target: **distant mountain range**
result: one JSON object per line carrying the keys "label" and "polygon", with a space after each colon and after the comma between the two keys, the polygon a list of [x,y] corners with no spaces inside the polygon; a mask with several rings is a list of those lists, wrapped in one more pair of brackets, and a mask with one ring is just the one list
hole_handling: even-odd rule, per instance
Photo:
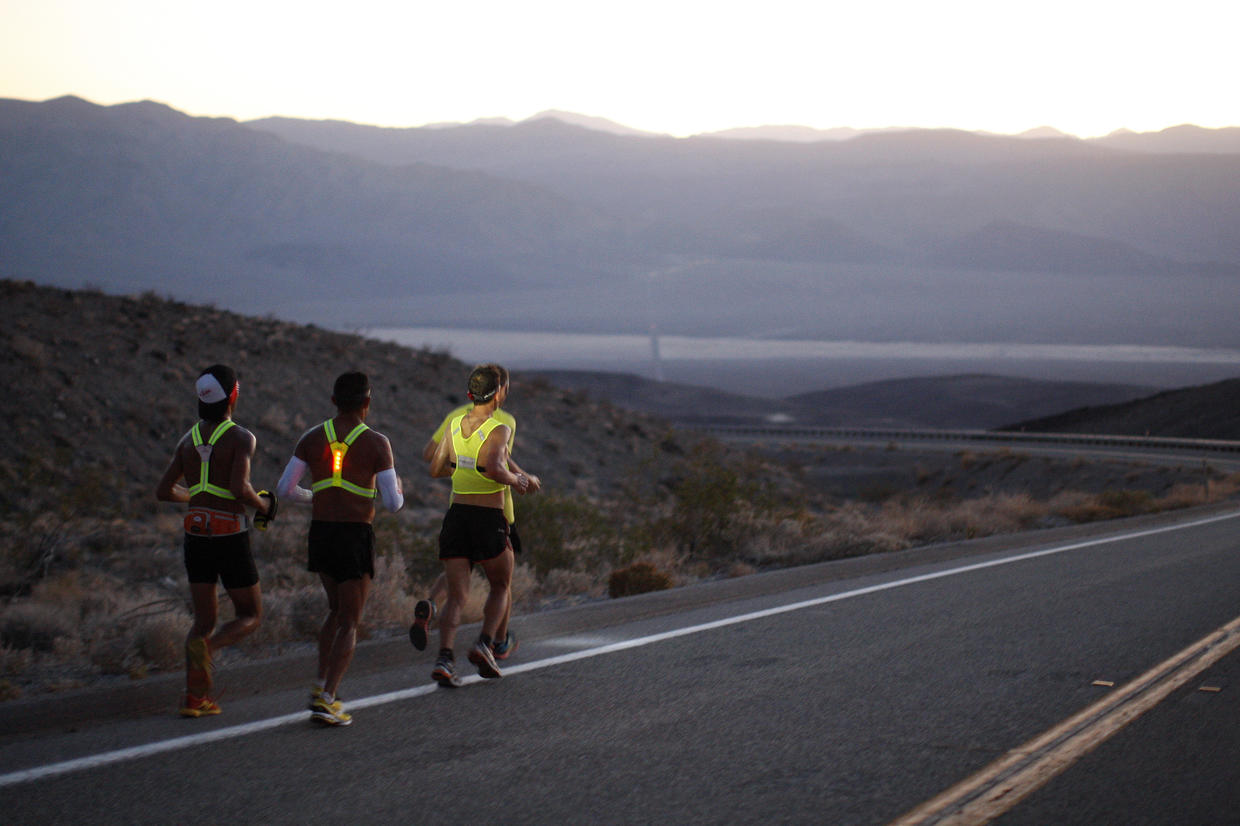
{"label": "distant mountain range", "polygon": [[[1102,137],[1080,139],[1087,143],[1112,148],[1151,153],[1240,153],[1240,126],[1214,129],[1185,124],[1153,132],[1140,133],[1122,128]],[[915,128],[894,126],[874,129],[858,129],[850,127],[837,127],[826,129],[787,124],[740,127],[711,132],[700,133],[693,137],[806,143],[848,140],[868,134],[897,132],[922,131]],[[545,110],[520,121],[504,118],[486,118],[464,123],[436,123],[423,128],[449,128],[465,126],[507,126],[549,119],[597,131],[621,135],[655,137],[670,137],[659,133],[639,130],[605,118],[558,110]],[[1077,139],[1073,136],[1051,126],[1042,126],[1011,136],[985,132],[979,134],[1030,139]],[[264,123],[265,119],[251,123]]]}
{"label": "distant mountain range", "polygon": [[606,400],[623,407],[685,424],[794,424],[827,427],[989,429],[1069,410],[1127,402],[1155,394],[1157,388],[1134,385],[1022,379],[989,375],[962,375],[877,381],[773,399],[734,394],[672,382],[659,382],[633,375],[563,370],[544,370],[536,372],[555,386],[582,391],[592,400]]}
{"label": "distant mountain range", "polygon": [[41,103],[0,99],[0,277],[129,293],[148,290],[233,309],[344,328],[395,324],[545,330],[678,333],[688,335],[923,341],[1032,341],[1238,346],[1233,300],[1240,280],[1240,145],[1236,130],[1177,129],[1085,141],[1062,136],[1001,136],[942,130],[831,133],[824,140],[771,139],[781,131],[677,138],[639,133],[601,119],[551,112],[525,121],[388,129],[332,121],[194,119],[153,101],[104,107],[71,96]]}

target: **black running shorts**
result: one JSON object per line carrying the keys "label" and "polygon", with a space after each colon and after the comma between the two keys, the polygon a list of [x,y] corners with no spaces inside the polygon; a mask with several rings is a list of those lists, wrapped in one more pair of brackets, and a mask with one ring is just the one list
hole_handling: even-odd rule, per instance
{"label": "black running shorts", "polygon": [[248,588],[258,583],[259,577],[251,551],[249,531],[215,537],[185,534],[184,547],[184,560],[189,582],[193,584],[213,584],[220,582],[228,589]]}
{"label": "black running shorts", "polygon": [[453,503],[444,518],[439,539],[439,559],[454,558],[466,558],[473,562],[482,562],[500,556],[509,546],[509,527],[502,509]]}
{"label": "black running shorts", "polygon": [[308,571],[326,575],[337,583],[374,575],[374,556],[375,536],[371,524],[358,522],[339,522],[312,520],[308,538]]}

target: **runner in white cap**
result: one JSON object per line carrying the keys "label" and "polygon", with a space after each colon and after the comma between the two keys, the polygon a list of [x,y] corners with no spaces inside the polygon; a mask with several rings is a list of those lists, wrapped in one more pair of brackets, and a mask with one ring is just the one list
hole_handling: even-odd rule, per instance
{"label": "runner in white cap", "polygon": [[[257,440],[249,431],[231,421],[240,388],[234,370],[218,363],[204,370],[195,383],[201,421],[182,437],[156,490],[158,500],[190,505],[184,524],[184,560],[190,586],[194,620],[186,641],[186,691],[179,713],[190,718],[221,713],[213,697],[212,656],[216,650],[235,643],[257,629],[261,621],[261,594],[251,549],[245,506],[253,507],[265,524],[276,514],[276,498],[266,491],[255,492],[248,478]],[[217,585],[222,582],[235,609],[235,618],[216,629],[218,614]]]}

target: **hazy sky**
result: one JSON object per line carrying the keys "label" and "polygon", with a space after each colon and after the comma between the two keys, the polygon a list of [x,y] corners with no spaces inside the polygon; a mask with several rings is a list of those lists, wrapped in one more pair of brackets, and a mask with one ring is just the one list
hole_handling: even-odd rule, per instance
{"label": "hazy sky", "polygon": [[845,3],[799,0],[628,0],[619,3],[576,0],[287,2],[227,0],[198,4],[160,0],[0,0],[0,97],[40,100],[71,93],[103,105],[151,98],[188,113],[250,119],[272,115],[342,119],[391,127],[502,116],[521,119],[548,108],[604,117],[640,129],[684,135],[739,126],[797,124],[818,127],[952,127],[1012,133],[1045,124],[1086,137],[1122,128],[1149,131],[1189,122],[1208,127],[1239,125],[1234,35],[1240,28],[1240,2],[1105,0],[849,0]]}

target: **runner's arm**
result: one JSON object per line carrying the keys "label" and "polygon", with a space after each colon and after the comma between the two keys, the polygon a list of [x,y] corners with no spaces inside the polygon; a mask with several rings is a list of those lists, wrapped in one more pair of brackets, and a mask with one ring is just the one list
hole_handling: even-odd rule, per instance
{"label": "runner's arm", "polygon": [[376,486],[380,493],[384,507],[389,511],[394,513],[403,506],[404,500],[399,479],[394,468],[394,457],[390,442],[385,436],[381,436],[380,442],[379,465],[382,469],[376,472]]}
{"label": "runner's arm", "polygon": [[422,457],[424,461],[429,463],[434,457],[439,445],[439,440],[437,440],[432,437],[425,445],[422,452]]}
{"label": "runner's arm", "polygon": [[479,452],[479,465],[486,468],[481,474],[494,481],[512,487],[515,492],[522,494],[530,492],[531,478],[522,472],[514,472],[510,467],[507,440],[510,431],[506,425],[500,425],[492,430]]}
{"label": "runner's arm", "polygon": [[230,469],[229,488],[237,500],[265,514],[269,503],[257,495],[251,483],[250,476],[252,457],[256,448],[256,440],[253,434],[240,428],[233,428],[242,438],[233,455],[233,460]]}
{"label": "runner's arm", "polygon": [[156,493],[157,500],[161,501],[179,503],[188,503],[190,495],[186,486],[180,483],[184,475],[180,453],[180,444],[177,449],[157,486]]}
{"label": "runner's arm", "polygon": [[307,463],[295,456],[289,461],[276,487],[276,493],[283,500],[303,504],[311,504],[313,500],[313,493],[308,489],[300,487],[298,483],[308,468]]}
{"label": "runner's arm", "polygon": [[389,512],[397,512],[403,507],[404,499],[399,479],[394,468],[389,468],[378,473],[376,477],[377,486],[384,506]]}
{"label": "runner's arm", "polygon": [[453,468],[452,464],[456,458],[452,452],[452,439],[446,435],[440,441],[430,461],[429,470],[431,478],[444,478],[452,475]]}
{"label": "runner's arm", "polygon": [[[519,476],[525,476],[528,480],[528,487],[525,493],[533,493],[541,490],[541,481],[538,477],[522,469],[514,460],[509,451],[508,462],[509,469],[515,474]],[[508,445],[511,452],[511,439]]]}

